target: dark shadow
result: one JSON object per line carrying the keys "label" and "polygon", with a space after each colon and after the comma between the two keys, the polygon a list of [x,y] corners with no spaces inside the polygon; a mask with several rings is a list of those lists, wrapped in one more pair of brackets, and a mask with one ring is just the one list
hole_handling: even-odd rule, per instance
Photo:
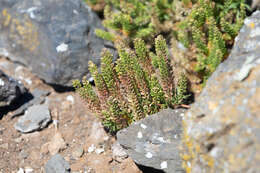
{"label": "dark shadow", "polygon": [[60,93],[68,92],[75,91],[73,87],[65,86],[54,84],[46,83],[49,85],[57,92]]}
{"label": "dark shadow", "polygon": [[166,173],[164,171],[157,169],[149,167],[148,167],[141,165],[136,164],[140,170],[144,173]]}
{"label": "dark shadow", "polygon": [[13,102],[8,106],[0,107],[0,121],[3,117],[3,116],[7,114],[8,112],[13,111],[19,108],[24,104],[28,102],[34,98],[32,94],[28,92],[22,95]]}

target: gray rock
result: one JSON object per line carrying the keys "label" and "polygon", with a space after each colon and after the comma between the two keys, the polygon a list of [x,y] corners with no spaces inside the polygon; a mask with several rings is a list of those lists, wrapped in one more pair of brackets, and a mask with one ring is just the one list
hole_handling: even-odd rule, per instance
{"label": "gray rock", "polygon": [[260,51],[260,11],[257,11],[250,17],[246,19],[242,28],[236,40],[230,55],[225,62],[221,64],[209,79],[201,94],[188,112],[187,112],[183,121],[185,125],[183,139],[185,145],[185,149],[183,155],[184,161],[183,165],[192,173],[225,172],[247,173],[252,172],[260,172],[260,144],[259,140],[260,116]]}
{"label": "gray rock", "polygon": [[24,159],[28,158],[29,155],[26,151],[22,150],[21,150],[18,156],[19,156],[20,159]]}
{"label": "gray rock", "polygon": [[20,117],[14,127],[15,127],[15,129],[23,133],[34,132],[32,131],[40,130],[46,127],[51,120],[50,112],[49,111],[48,106],[44,104],[45,105],[35,105],[31,107],[26,111],[24,116]]}
{"label": "gray rock", "polygon": [[0,70],[0,107],[7,106],[9,106],[12,102],[16,101],[19,97],[26,93],[27,91],[23,85],[17,81],[10,77],[6,75]]}
{"label": "gray rock", "polygon": [[32,98],[28,98],[28,101],[24,103],[24,104],[17,109],[15,111],[12,115],[12,118],[19,115],[23,114],[30,106],[34,105],[43,104],[45,101],[46,95],[47,97],[50,93],[49,91],[43,90],[37,88],[35,89],[30,93],[32,94],[27,96],[29,97],[33,97]]}
{"label": "gray rock", "polygon": [[100,53],[103,48],[108,47],[114,54],[113,44],[97,37],[93,31],[97,28],[103,29],[100,20],[94,12],[81,0],[29,0],[23,1],[5,0],[0,2],[0,52],[14,61],[19,62],[30,68],[36,74],[48,83],[58,85],[71,86],[71,81],[75,79],[79,79],[86,75],[89,77],[88,65],[88,61],[91,60],[98,65],[100,64]]}
{"label": "gray rock", "polygon": [[84,153],[84,148],[80,146],[75,149],[74,150],[72,153],[72,157],[75,159],[79,159],[81,156],[82,158],[82,156]]}
{"label": "gray rock", "polygon": [[118,141],[122,146],[130,157],[137,163],[148,167],[152,167],[156,169],[161,169],[167,173],[183,173],[184,171],[182,168],[182,161],[180,155],[181,138],[182,128],[182,119],[180,115],[185,111],[182,109],[173,110],[171,109],[167,109],[155,114],[147,117],[131,125],[127,128],[122,130],[117,133],[117,137]]}
{"label": "gray rock", "polygon": [[112,145],[111,150],[112,148],[112,155],[113,159],[114,159],[119,162],[121,162],[128,157],[128,155],[123,148],[118,142],[116,142]]}
{"label": "gray rock", "polygon": [[69,173],[70,171],[70,166],[68,162],[66,161],[65,160],[60,154],[55,154],[57,155],[52,156],[50,160],[48,161],[44,167],[45,168],[45,172],[48,173]]}

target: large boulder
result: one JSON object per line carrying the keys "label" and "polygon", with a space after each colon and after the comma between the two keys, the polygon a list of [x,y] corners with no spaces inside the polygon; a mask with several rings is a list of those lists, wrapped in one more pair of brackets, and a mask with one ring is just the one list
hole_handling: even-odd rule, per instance
{"label": "large boulder", "polygon": [[14,102],[20,97],[27,92],[26,88],[18,81],[10,77],[5,74],[0,70],[0,107],[3,107],[8,106],[12,103]]}
{"label": "large boulder", "polygon": [[180,155],[181,142],[182,124],[182,119],[181,115],[184,115],[184,110],[182,109],[174,110],[170,109],[166,109],[162,111],[153,115],[151,115],[131,125],[127,128],[122,130],[117,133],[117,138],[120,145],[124,148],[127,153],[135,162],[139,164],[147,167],[151,167],[158,170],[162,170],[167,173],[183,173],[184,171],[182,168],[182,161]]}
{"label": "large boulder", "polygon": [[240,31],[230,55],[226,61],[221,64],[209,79],[200,96],[185,115],[184,122],[184,132],[183,139],[186,150],[182,155],[184,162],[183,164],[187,172],[197,173],[222,172],[251,173],[260,172],[260,80],[260,12],[256,11],[252,16],[245,20],[244,25]]}
{"label": "large boulder", "polygon": [[7,56],[12,60],[23,64],[28,67],[41,78],[48,83],[56,85],[71,86],[71,81],[75,79],[80,79],[87,74],[89,78],[88,61],[91,60],[98,65],[100,64],[100,53],[103,48],[108,47],[114,54],[112,43],[105,41],[97,37],[93,31],[97,28],[103,29],[100,20],[94,12],[81,0],[28,0],[24,1],[16,0],[0,0],[0,54]]}

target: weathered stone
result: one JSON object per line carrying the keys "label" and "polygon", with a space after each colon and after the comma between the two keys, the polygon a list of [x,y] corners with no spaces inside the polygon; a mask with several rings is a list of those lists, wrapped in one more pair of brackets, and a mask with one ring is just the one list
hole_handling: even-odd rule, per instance
{"label": "weathered stone", "polygon": [[73,152],[72,153],[72,157],[75,159],[79,159],[81,156],[82,158],[82,156],[84,153],[84,148],[80,146],[76,148],[75,148]]}
{"label": "weathered stone", "polygon": [[236,39],[233,50],[227,60],[221,64],[209,79],[201,94],[191,108],[185,115],[184,122],[184,131],[183,140],[187,150],[183,153],[184,165],[187,172],[201,173],[218,172],[234,172],[239,173],[260,172],[260,141],[259,137],[260,131],[260,51],[260,12],[256,11],[252,16],[245,20],[245,24],[240,31],[239,35]]}
{"label": "weathered stone", "polygon": [[46,127],[51,120],[50,112],[49,111],[48,106],[44,104],[45,105],[35,105],[29,108],[22,117],[19,118],[17,123],[14,125],[15,129],[23,133],[27,133],[42,129]]}
{"label": "weathered stone", "polygon": [[12,115],[12,117],[13,117],[23,114],[30,106],[34,105],[43,104],[45,102],[45,98],[51,93],[49,91],[43,90],[37,88],[33,90],[30,95],[27,96],[31,98],[26,99],[29,101],[27,101],[21,106],[16,110],[15,111]]}
{"label": "weathered stone", "polygon": [[48,173],[69,173],[70,171],[70,166],[67,161],[65,161],[63,157],[59,154],[57,154],[53,156],[52,157],[46,164],[45,167],[45,172]]}
{"label": "weathered stone", "polygon": [[79,79],[86,75],[89,77],[88,66],[88,61],[91,60],[98,65],[100,64],[100,53],[103,48],[108,47],[114,53],[113,44],[97,37],[93,31],[97,28],[103,28],[100,20],[94,12],[81,0],[29,0],[23,1],[5,0],[0,2],[0,52],[14,61],[19,62],[30,68],[36,74],[48,83],[58,85],[71,86],[71,81],[75,79]]}
{"label": "weathered stone", "polygon": [[112,155],[113,159],[119,162],[121,162],[128,157],[127,153],[125,151],[122,147],[118,142],[116,142],[112,145],[111,150],[112,148]]}
{"label": "weathered stone", "polygon": [[54,155],[60,152],[60,151],[65,149],[67,145],[66,144],[66,143],[63,138],[61,133],[57,131],[56,133],[55,131],[55,133],[51,140],[48,144],[48,149],[51,155]]}
{"label": "weathered stone", "polygon": [[22,95],[27,92],[27,91],[23,85],[17,81],[10,77],[9,77],[6,75],[0,70],[0,107],[7,106],[8,106],[13,102],[16,100]]}
{"label": "weathered stone", "polygon": [[181,173],[185,171],[182,168],[182,162],[179,151],[181,144],[182,123],[182,119],[180,115],[185,111],[182,109],[173,110],[167,109],[155,114],[147,117],[131,125],[127,128],[122,130],[117,133],[117,137],[118,141],[122,146],[130,157],[137,163],[148,167],[152,167],[156,169],[161,169],[167,173]]}

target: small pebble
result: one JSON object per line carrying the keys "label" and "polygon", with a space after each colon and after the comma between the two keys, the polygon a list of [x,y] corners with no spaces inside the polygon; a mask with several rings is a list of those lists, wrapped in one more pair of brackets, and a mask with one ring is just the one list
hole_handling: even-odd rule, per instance
{"label": "small pebble", "polygon": [[95,149],[96,148],[94,144],[92,144],[88,149],[88,153],[92,153]]}
{"label": "small pebble", "polygon": [[66,100],[72,103],[73,105],[74,103],[74,97],[72,95],[68,95],[66,98]]}
{"label": "small pebble", "polygon": [[82,147],[78,147],[72,154],[73,158],[76,159],[80,158],[84,153],[84,149]]}
{"label": "small pebble", "polygon": [[33,173],[33,169],[28,167],[29,168],[25,168],[25,173]]}
{"label": "small pebble", "polygon": [[21,150],[20,154],[19,152],[19,157],[23,159],[26,159],[27,158],[29,154],[23,150]]}
{"label": "small pebble", "polygon": [[99,148],[95,150],[96,155],[97,154],[100,154],[104,152],[104,148]]}
{"label": "small pebble", "polygon": [[21,143],[23,140],[23,138],[19,137],[20,138],[16,138],[13,140],[17,143]]}
{"label": "small pebble", "polygon": [[18,168],[20,169],[16,172],[19,173],[25,173],[23,169],[22,168]]}

